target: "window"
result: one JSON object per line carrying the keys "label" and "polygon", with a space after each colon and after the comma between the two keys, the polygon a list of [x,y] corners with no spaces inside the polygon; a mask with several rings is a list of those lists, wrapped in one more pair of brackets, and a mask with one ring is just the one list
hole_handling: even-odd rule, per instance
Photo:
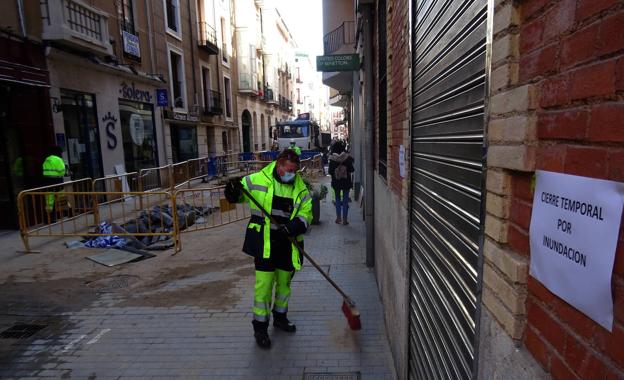
{"label": "window", "polygon": [[227,33],[226,22],[224,18],[221,18],[221,29],[222,47],[221,52],[222,50],[222,59],[224,63],[228,63],[228,58],[227,41],[228,37]]}
{"label": "window", "polygon": [[282,138],[300,138],[309,136],[309,127],[306,125],[284,125],[279,127],[279,136]]}
{"label": "window", "polygon": [[122,0],[121,9],[122,14],[123,30],[129,33],[136,35],[135,25],[134,21],[133,0]]}
{"label": "window", "polygon": [[297,102],[298,104],[302,104],[300,92],[300,89],[298,88],[296,89],[297,95]]}
{"label": "window", "polygon": [[378,16],[378,34],[379,56],[378,72],[379,84],[378,98],[379,112],[379,139],[378,147],[379,173],[383,178],[387,178],[387,65],[386,61],[387,55],[386,26],[386,0],[379,0],[377,12]]}
{"label": "window", "polygon": [[165,4],[165,15],[167,31],[174,34],[175,36],[180,37],[180,15],[179,0],[164,0]]}
{"label": "window", "polygon": [[120,116],[120,123],[121,125],[125,167],[127,172],[138,171],[145,168],[158,166],[156,138],[153,110],[152,105],[145,103],[134,102],[125,100],[119,100]]}
{"label": "window", "polygon": [[170,50],[169,55],[170,80],[171,84],[171,92],[173,95],[173,104],[174,108],[186,108],[186,93],[183,62],[184,62],[182,55]]}
{"label": "window", "polygon": [[230,78],[224,76],[224,80],[225,102],[225,114],[226,118],[230,119],[232,118],[232,114],[231,93],[231,83]]}
{"label": "window", "polygon": [[210,100],[210,92],[211,88],[210,79],[210,70],[206,66],[201,68],[202,73],[201,75],[203,94],[203,106],[205,111],[209,111],[211,107]]}

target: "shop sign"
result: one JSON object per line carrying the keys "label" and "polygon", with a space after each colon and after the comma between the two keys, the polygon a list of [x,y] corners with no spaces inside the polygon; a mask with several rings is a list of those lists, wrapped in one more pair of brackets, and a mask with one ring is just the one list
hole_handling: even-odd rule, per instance
{"label": "shop sign", "polygon": [[142,118],[139,114],[132,114],[130,117],[129,126],[129,130],[133,143],[138,146],[140,146],[144,143],[145,133],[144,122]]}
{"label": "shop sign", "polygon": [[116,125],[117,119],[113,116],[111,112],[108,112],[102,119],[103,123],[105,123],[105,129],[108,141],[107,142],[107,146],[110,150],[114,150],[117,145],[117,138],[114,132]]}
{"label": "shop sign", "polygon": [[531,249],[530,274],[552,292],[608,330],[612,332],[613,322],[613,303],[611,281],[624,200],[624,183],[543,171],[536,171],[536,184],[530,228],[530,245]]}
{"label": "shop sign", "polygon": [[316,61],[317,71],[324,72],[351,71],[356,71],[360,69],[359,54],[338,54],[336,55],[331,55],[317,56]]}
{"label": "shop sign", "polygon": [[124,82],[122,82],[119,92],[122,98],[141,102],[152,103],[153,97],[148,90],[141,90],[135,87],[134,82],[129,85]]}
{"label": "shop sign", "polygon": [[183,113],[175,112],[174,111],[173,118],[175,120],[192,122],[196,122],[200,119],[196,116],[191,115]]}
{"label": "shop sign", "polygon": [[140,46],[139,41],[139,37],[126,31],[122,31],[123,49],[124,53],[131,55],[135,57],[140,58]]}
{"label": "shop sign", "polygon": [[168,95],[167,89],[156,89],[156,91],[157,105],[161,107],[167,107],[169,106]]}

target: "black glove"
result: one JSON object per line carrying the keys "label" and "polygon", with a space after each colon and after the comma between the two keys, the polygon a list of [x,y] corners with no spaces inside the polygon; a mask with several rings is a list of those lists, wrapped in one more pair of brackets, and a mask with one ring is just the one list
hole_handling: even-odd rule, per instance
{"label": "black glove", "polygon": [[304,234],[306,231],[306,225],[297,218],[295,218],[289,222],[279,227],[279,231],[284,235],[288,237],[295,237]]}
{"label": "black glove", "polygon": [[284,224],[286,225],[280,225],[278,230],[279,230],[280,233],[287,237],[296,237],[297,235],[288,224]]}
{"label": "black glove", "polygon": [[240,181],[240,178],[235,178],[229,181],[228,181],[225,187],[224,194],[229,203],[237,203],[241,200],[242,190],[243,187]]}

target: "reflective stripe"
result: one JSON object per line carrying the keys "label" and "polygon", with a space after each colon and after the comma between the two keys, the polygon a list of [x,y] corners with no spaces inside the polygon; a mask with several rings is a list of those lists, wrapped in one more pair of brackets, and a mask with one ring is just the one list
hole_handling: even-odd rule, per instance
{"label": "reflective stripe", "polygon": [[268,310],[269,308],[269,304],[266,302],[264,302],[254,301],[254,307],[260,309],[264,310]]}
{"label": "reflective stripe", "polygon": [[307,193],[305,197],[304,195],[304,197],[300,202],[301,204],[305,203],[310,200],[312,200],[312,197],[308,194]]}
{"label": "reflective stripe", "polygon": [[290,213],[277,209],[273,209],[271,212],[272,215],[274,216],[278,216],[288,218],[290,218]]}
{"label": "reflective stripe", "polygon": [[308,228],[309,224],[307,220],[302,216],[298,216],[297,218],[304,223],[305,227]]}
{"label": "reflective stripe", "polygon": [[246,183],[250,191],[254,190],[264,192],[268,192],[268,188],[266,186],[258,185],[253,184],[249,176],[247,176],[246,178],[245,176]]}
{"label": "reflective stripe", "polygon": [[259,315],[254,313],[253,318],[253,319],[258,321],[261,322],[267,322],[269,318],[268,315]]}
{"label": "reflective stripe", "polygon": [[258,216],[262,217],[264,216],[262,212],[263,211],[257,210],[252,208],[250,213],[254,216]]}
{"label": "reflective stripe", "polygon": [[273,309],[275,311],[279,313],[286,313],[288,311],[288,307],[282,307],[275,305]]}
{"label": "reflective stripe", "polygon": [[290,298],[289,295],[282,295],[276,294],[275,299],[279,301],[286,302],[288,302],[289,298]]}

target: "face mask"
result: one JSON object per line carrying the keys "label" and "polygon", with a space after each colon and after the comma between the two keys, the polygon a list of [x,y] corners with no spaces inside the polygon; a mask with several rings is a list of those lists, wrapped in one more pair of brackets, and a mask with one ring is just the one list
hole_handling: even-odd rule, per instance
{"label": "face mask", "polygon": [[287,172],[282,176],[280,176],[281,181],[287,183],[291,182],[295,177],[296,174],[293,172]]}

